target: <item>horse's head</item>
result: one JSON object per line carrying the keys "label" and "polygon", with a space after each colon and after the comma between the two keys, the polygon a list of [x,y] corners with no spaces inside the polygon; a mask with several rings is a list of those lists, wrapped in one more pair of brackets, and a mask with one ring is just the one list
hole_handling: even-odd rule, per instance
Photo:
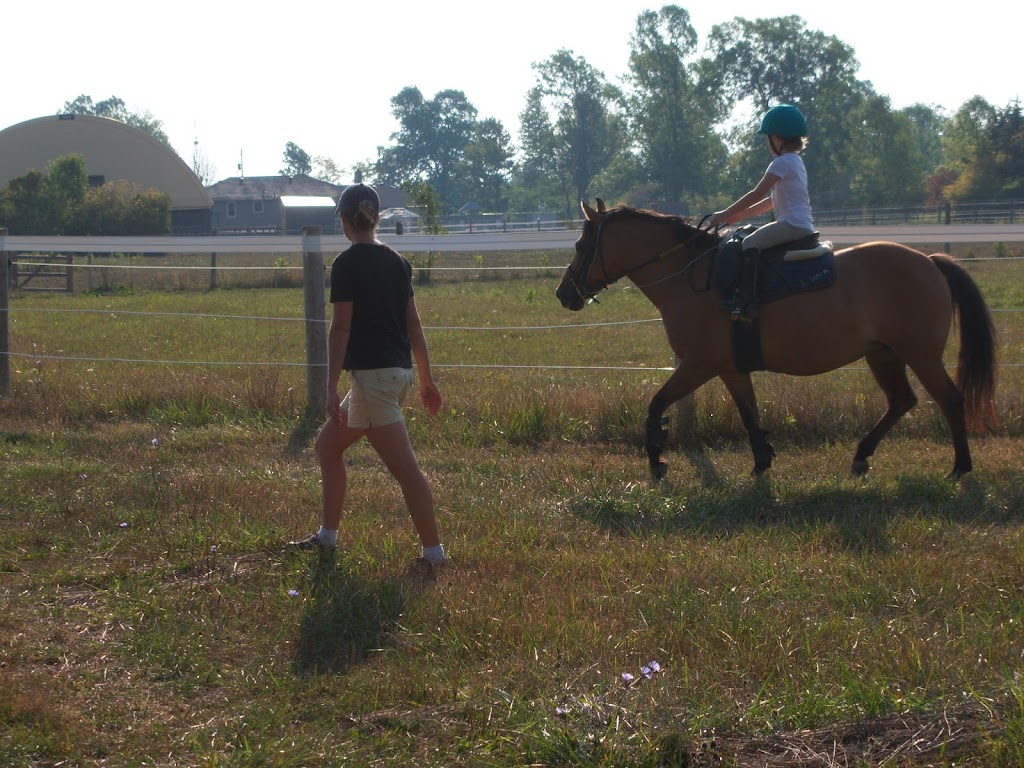
{"label": "horse's head", "polygon": [[584,222],[581,235],[575,244],[575,256],[567,268],[555,293],[562,306],[572,311],[579,311],[611,282],[606,275],[602,276],[603,282],[593,275],[599,241],[599,236],[608,213],[604,202],[598,198],[596,211],[581,200],[580,204],[584,215]]}
{"label": "horse's head", "polygon": [[[583,231],[575,245],[575,255],[556,290],[556,296],[564,307],[573,311],[580,310],[602,290],[623,277],[630,277],[643,290],[659,285],[664,285],[673,278],[685,279],[702,255],[713,252],[720,240],[719,236],[676,216],[623,206],[608,210],[602,200],[597,199],[597,210],[580,201],[584,217]],[[680,257],[686,261],[680,269]]]}

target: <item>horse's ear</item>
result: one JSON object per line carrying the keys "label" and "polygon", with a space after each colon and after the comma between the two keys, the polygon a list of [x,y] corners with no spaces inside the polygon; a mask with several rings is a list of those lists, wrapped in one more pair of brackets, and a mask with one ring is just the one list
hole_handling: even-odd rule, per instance
{"label": "horse's ear", "polygon": [[588,221],[594,221],[598,216],[598,212],[589,206],[585,201],[581,200],[580,203],[581,209],[584,215],[584,218]]}
{"label": "horse's ear", "polygon": [[606,211],[606,206],[604,202],[601,198],[596,198],[598,212],[603,213]]}

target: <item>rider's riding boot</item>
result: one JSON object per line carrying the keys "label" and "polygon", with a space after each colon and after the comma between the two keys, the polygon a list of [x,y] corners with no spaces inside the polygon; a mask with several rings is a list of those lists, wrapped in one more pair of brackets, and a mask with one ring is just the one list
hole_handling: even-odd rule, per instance
{"label": "rider's riding boot", "polygon": [[750,321],[756,317],[757,308],[753,301],[756,299],[758,263],[761,249],[751,248],[742,250],[742,259],[741,272],[739,284],[731,300],[722,302],[721,306],[730,313],[732,319]]}

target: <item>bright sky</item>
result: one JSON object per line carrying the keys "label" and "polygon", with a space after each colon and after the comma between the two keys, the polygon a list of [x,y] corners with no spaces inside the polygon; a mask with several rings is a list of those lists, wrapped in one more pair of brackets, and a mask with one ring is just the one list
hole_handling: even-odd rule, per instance
{"label": "bright sky", "polygon": [[[218,179],[237,175],[240,160],[246,176],[273,175],[282,170],[284,146],[291,140],[312,156],[327,156],[346,172],[357,162],[373,159],[399,127],[391,114],[390,99],[406,86],[418,87],[426,99],[445,89],[462,90],[481,118],[498,117],[515,140],[526,93],[537,81],[532,66],[564,47],[583,57],[615,84],[628,70],[629,41],[639,12],[659,9],[665,3],[640,0],[525,0],[497,4],[452,0],[430,3],[419,0],[253,3],[182,0],[162,6],[130,0],[8,0],[3,9],[4,88],[0,100],[0,129],[59,111],[63,104],[84,93],[97,102],[116,95],[134,112],[149,112],[161,122],[175,149],[189,163],[196,139]],[[835,36],[853,48],[861,67],[859,74],[899,108],[918,102],[954,109],[977,94],[999,108],[1024,96],[1019,62],[1020,28],[1004,0],[977,0],[953,11],[949,4],[883,0],[795,0],[783,5],[745,0],[696,3],[676,2],[689,10],[701,52],[712,26],[738,16],[750,19],[792,14],[802,16],[809,29]]]}

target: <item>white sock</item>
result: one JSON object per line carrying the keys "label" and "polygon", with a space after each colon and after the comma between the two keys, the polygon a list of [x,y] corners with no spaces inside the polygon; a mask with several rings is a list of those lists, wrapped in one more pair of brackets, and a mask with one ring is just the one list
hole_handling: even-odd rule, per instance
{"label": "white sock", "polygon": [[322,525],[316,535],[319,542],[324,546],[334,547],[337,543],[338,531],[325,528]]}
{"label": "white sock", "polygon": [[435,546],[422,548],[422,557],[431,562],[439,562],[445,560],[445,553],[442,545],[439,544]]}

